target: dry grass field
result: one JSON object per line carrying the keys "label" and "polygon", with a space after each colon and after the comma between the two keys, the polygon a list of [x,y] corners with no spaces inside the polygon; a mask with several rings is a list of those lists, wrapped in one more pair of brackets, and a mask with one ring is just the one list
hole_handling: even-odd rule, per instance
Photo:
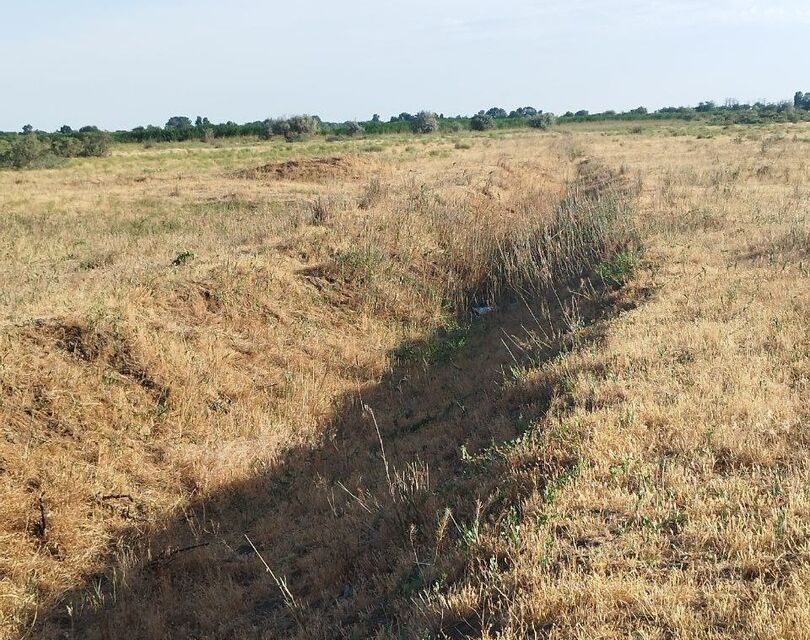
{"label": "dry grass field", "polygon": [[109,158],[77,159],[58,169],[0,172],[0,636],[11,638],[810,638],[810,124],[719,128],[664,122],[578,125],[553,129],[326,141],[117,146]]}

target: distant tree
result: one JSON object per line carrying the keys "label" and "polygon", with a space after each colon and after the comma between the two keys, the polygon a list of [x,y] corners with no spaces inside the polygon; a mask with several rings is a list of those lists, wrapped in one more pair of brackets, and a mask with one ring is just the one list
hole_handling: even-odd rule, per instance
{"label": "distant tree", "polygon": [[286,137],[291,133],[291,129],[290,125],[288,121],[283,119],[273,119],[265,121],[269,124],[269,130],[272,135],[282,135]]}
{"label": "distant tree", "polygon": [[197,116],[194,124],[195,128],[202,128],[209,127],[211,123],[207,117]]}
{"label": "distant tree", "polygon": [[273,128],[273,120],[267,119],[262,122],[262,126],[259,131],[258,135],[260,139],[270,139],[274,135]]}
{"label": "distant tree", "polygon": [[735,98],[726,98],[724,102],[724,109],[737,110],[740,108],[740,101]]}
{"label": "distant tree", "polygon": [[99,132],[99,128],[97,126],[93,125],[87,125],[85,126],[84,126],[79,129],[79,133],[88,133]]}
{"label": "distant tree", "polygon": [[318,133],[320,126],[320,118],[304,114],[291,117],[288,121],[291,131],[296,134],[301,135],[308,135]]}
{"label": "distant tree", "polygon": [[644,106],[640,106],[630,111],[631,114],[641,115],[645,115],[649,112],[648,111]]}
{"label": "distant tree", "polygon": [[25,134],[31,134],[34,130],[32,125],[31,124],[27,124],[22,127],[22,133]]}
{"label": "distant tree", "polygon": [[509,117],[532,117],[538,114],[538,110],[531,106],[527,106],[518,108],[509,113]]}
{"label": "distant tree", "polygon": [[793,104],[795,109],[800,110],[810,110],[810,92],[806,93],[800,92],[802,91],[797,91],[794,96]]}
{"label": "distant tree", "polygon": [[358,135],[364,133],[365,131],[364,127],[356,121],[346,121],[342,127],[346,134],[350,136]]}
{"label": "distant tree", "polygon": [[371,122],[376,124],[379,123],[380,123],[380,115],[376,113],[372,116]]}
{"label": "distant tree", "polygon": [[562,117],[567,118],[574,117],[574,113],[569,110],[570,111],[566,111],[562,116]]}
{"label": "distant tree", "polygon": [[481,131],[491,129],[495,127],[495,117],[488,113],[480,112],[473,116],[470,121],[470,126],[472,130]]}
{"label": "distant tree", "polygon": [[111,136],[105,132],[96,131],[94,132],[88,132],[81,134],[79,138],[81,145],[76,155],[83,157],[99,157],[108,155],[112,140]]}
{"label": "distant tree", "polygon": [[153,125],[148,125],[145,129],[142,134],[142,140],[146,143],[153,144],[164,139],[164,130],[160,127]]}
{"label": "distant tree", "polygon": [[527,120],[530,127],[542,129],[548,129],[556,124],[556,117],[551,113],[539,113]]}
{"label": "distant tree", "polygon": [[707,101],[703,102],[700,102],[695,109],[696,112],[711,112],[717,109],[715,102],[711,101]]}
{"label": "distant tree", "polygon": [[73,133],[73,132],[72,128],[68,125],[62,125],[59,130],[60,133],[65,135],[69,135]]}
{"label": "distant tree", "polygon": [[439,126],[438,118],[435,113],[426,111],[421,111],[413,117],[411,122],[412,130],[416,133],[432,133],[438,130]]}
{"label": "distant tree", "polygon": [[585,117],[589,115],[589,111],[587,110],[580,110],[573,114],[577,117]]}
{"label": "distant tree", "polygon": [[286,119],[268,119],[260,123],[256,123],[255,131],[262,139],[268,139],[274,135],[283,136],[286,140],[290,142],[304,138],[305,136],[317,133],[320,129],[321,121],[317,116],[303,115],[299,115]]}
{"label": "distant tree", "polygon": [[215,129],[215,133],[217,136],[228,137],[238,136],[240,132],[240,128],[238,124],[232,121],[228,121],[225,123],[216,125]]}
{"label": "distant tree", "polygon": [[189,117],[183,116],[172,116],[167,122],[165,126],[166,129],[178,129],[189,128],[193,125]]}
{"label": "distant tree", "polygon": [[508,118],[508,112],[502,108],[498,107],[492,107],[486,111],[486,115],[487,115],[493,118]]}

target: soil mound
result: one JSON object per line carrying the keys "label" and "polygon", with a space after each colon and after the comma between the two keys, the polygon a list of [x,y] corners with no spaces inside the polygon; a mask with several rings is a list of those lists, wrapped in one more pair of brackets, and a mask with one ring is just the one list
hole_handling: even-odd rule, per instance
{"label": "soil mound", "polygon": [[240,177],[256,179],[267,179],[306,182],[321,182],[329,180],[355,180],[360,179],[366,175],[372,163],[367,159],[357,156],[329,156],[298,159],[276,162],[240,172]]}

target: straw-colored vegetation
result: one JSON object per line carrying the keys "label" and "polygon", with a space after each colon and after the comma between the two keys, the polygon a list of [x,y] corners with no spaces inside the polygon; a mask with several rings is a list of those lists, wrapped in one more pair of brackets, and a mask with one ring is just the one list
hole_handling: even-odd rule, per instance
{"label": "straw-colored vegetation", "polygon": [[803,124],[721,128],[665,123],[583,124],[559,129],[322,141],[120,146],[108,158],[74,159],[59,168],[0,173],[0,636],[52,638],[321,638],[810,637],[810,463],[807,456],[810,365],[810,126]]}

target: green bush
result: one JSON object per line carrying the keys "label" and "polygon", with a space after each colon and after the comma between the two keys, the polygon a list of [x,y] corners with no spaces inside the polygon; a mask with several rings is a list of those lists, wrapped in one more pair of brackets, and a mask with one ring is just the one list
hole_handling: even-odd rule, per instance
{"label": "green bush", "polygon": [[97,131],[78,134],[54,134],[50,140],[50,148],[53,155],[63,158],[80,157],[100,157],[108,155],[113,138],[106,132]]}
{"label": "green bush", "polygon": [[96,130],[83,133],[67,132],[64,126],[62,132],[46,135],[32,132],[12,135],[0,141],[0,166],[18,169],[55,166],[65,158],[80,157],[96,157],[108,155],[113,137],[108,133]]}
{"label": "green bush", "polygon": [[303,140],[306,136],[318,133],[320,126],[320,121],[316,116],[300,115],[285,119],[268,119],[258,124],[257,135],[263,139],[268,139],[275,135],[282,136],[289,142]]}
{"label": "green bush", "polygon": [[262,122],[262,126],[257,134],[260,139],[265,140],[269,140],[273,135],[273,120],[267,119]]}
{"label": "green bush", "polygon": [[272,118],[264,121],[264,126],[259,136],[268,139],[274,136],[284,136],[285,138],[293,131],[290,127],[290,123],[282,118]]}
{"label": "green bush", "polygon": [[47,141],[39,138],[38,134],[30,133],[16,135],[10,140],[0,158],[0,166],[11,167],[18,169],[40,166],[46,166],[53,163],[55,158]]}
{"label": "green bush", "polygon": [[297,115],[288,119],[289,126],[292,133],[306,136],[318,133],[320,126],[320,121],[318,118],[308,115]]}
{"label": "green bush", "polygon": [[551,113],[539,113],[528,119],[527,123],[530,127],[542,129],[548,129],[556,124],[556,116]]}
{"label": "green bush", "polygon": [[439,123],[437,115],[435,113],[426,111],[421,111],[412,119],[411,126],[414,133],[420,133],[424,134],[436,132],[439,128]]}
{"label": "green bush", "polygon": [[484,113],[479,113],[471,118],[470,123],[471,130],[482,131],[495,128],[495,121],[494,116]]}
{"label": "green bush", "polygon": [[108,155],[112,141],[110,134],[103,132],[89,132],[80,135],[78,138],[80,144],[78,152],[75,155],[82,157],[100,157]]}
{"label": "green bush", "polygon": [[80,153],[82,146],[81,142],[75,135],[58,135],[51,139],[51,149],[54,155],[64,158],[76,157]]}
{"label": "green bush", "polygon": [[359,135],[365,132],[364,126],[355,121],[348,121],[344,123],[342,128],[346,135],[352,136]]}

